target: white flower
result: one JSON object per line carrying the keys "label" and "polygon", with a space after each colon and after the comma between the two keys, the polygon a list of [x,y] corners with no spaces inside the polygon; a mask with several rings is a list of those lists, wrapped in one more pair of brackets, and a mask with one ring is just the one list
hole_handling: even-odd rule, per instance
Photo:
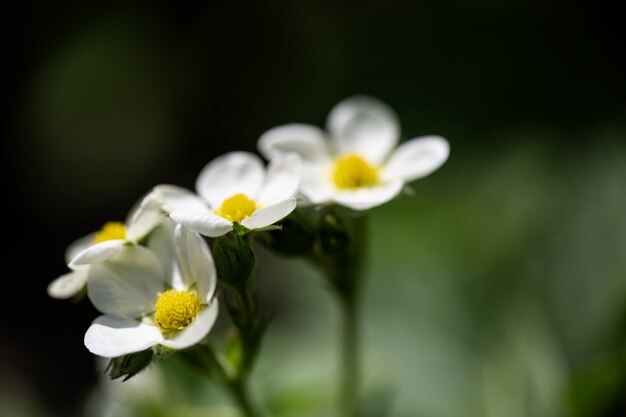
{"label": "white flower", "polygon": [[261,136],[258,143],[260,153],[270,160],[286,153],[296,152],[303,159],[303,174],[300,191],[313,204],[332,202],[358,210],[363,210],[385,203],[399,194],[404,184],[426,176],[441,166],[448,159],[449,145],[445,138],[437,136],[426,136],[413,139],[397,146],[400,131],[398,119],[393,110],[377,99],[366,96],[353,96],[342,101],[333,108],[327,117],[328,140],[326,133],[315,126],[304,124],[287,124],[270,129]]}
{"label": "white flower", "polygon": [[131,209],[126,223],[114,222],[108,222],[97,232],[91,233],[74,241],[66,250],[65,259],[70,271],[58,277],[48,285],[47,292],[52,298],[67,299],[77,294],[87,285],[87,278],[90,264],[103,261],[115,255],[125,243],[136,243],[157,227],[166,218],[161,214],[159,203],[152,194],[147,194]]}
{"label": "white flower", "polygon": [[[85,346],[94,354],[104,357],[116,357],[150,348],[158,344],[175,349],[184,349],[201,341],[212,328],[218,313],[218,301],[214,297],[217,279],[213,259],[207,244],[199,234],[188,231],[179,224],[174,229],[173,245],[162,244],[154,251],[146,247],[135,245],[124,246],[116,255],[106,261],[91,265],[89,273],[88,296],[95,307],[104,314],[94,320],[84,336]],[[171,238],[171,228],[161,227],[154,232],[160,236],[153,241]],[[169,262],[172,267],[165,271],[163,265]]]}
{"label": "white flower", "polygon": [[78,266],[91,264],[104,261],[116,255],[126,243],[136,244],[145,237],[166,219],[160,208],[160,203],[151,191],[139,201],[130,211],[125,223],[117,222],[107,222],[100,231],[90,234],[81,241],[87,243],[84,248],[73,256],[69,264],[70,268],[74,269]]}
{"label": "white flower", "polygon": [[74,265],[70,262],[76,255],[89,247],[93,244],[94,234],[89,235],[78,239],[68,246],[65,255],[65,259],[70,271],[58,277],[49,284],[47,290],[49,296],[59,299],[67,299],[77,294],[83,289],[87,282],[87,274],[89,269],[89,265]]}
{"label": "white flower", "polygon": [[154,189],[163,206],[163,210],[176,222],[209,237],[221,236],[232,230],[236,222],[249,229],[259,229],[272,225],[292,212],[296,206],[296,194],[299,186],[301,167],[300,158],[294,154],[287,154],[273,160],[265,171],[261,158],[251,153],[245,152],[231,152],[215,159],[205,166],[197,178],[196,187],[197,195],[186,189],[171,185],[159,185]]}

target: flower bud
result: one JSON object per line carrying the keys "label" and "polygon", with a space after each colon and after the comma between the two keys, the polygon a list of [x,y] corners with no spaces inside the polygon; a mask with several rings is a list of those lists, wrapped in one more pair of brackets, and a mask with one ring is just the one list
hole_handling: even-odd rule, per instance
{"label": "flower bud", "polygon": [[213,253],[219,282],[227,286],[243,288],[250,277],[254,267],[255,260],[253,252],[247,242],[241,237],[229,234],[220,237],[216,239],[213,247]]}
{"label": "flower bud", "polygon": [[328,212],[323,215],[320,220],[319,231],[320,247],[323,253],[333,256],[339,256],[344,254],[349,248],[351,239],[350,236],[349,231],[342,218],[334,213]]}
{"label": "flower bud", "polygon": [[296,209],[286,218],[281,221],[282,230],[257,233],[255,237],[260,243],[277,254],[288,256],[302,256],[307,254],[312,250],[316,237],[315,225],[313,219],[301,209]]}

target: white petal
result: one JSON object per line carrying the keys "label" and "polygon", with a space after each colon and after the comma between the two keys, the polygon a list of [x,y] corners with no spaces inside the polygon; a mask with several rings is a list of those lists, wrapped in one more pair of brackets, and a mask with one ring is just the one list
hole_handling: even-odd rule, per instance
{"label": "white petal", "polygon": [[231,152],[215,159],[204,167],[197,179],[196,184],[196,190],[203,199],[209,202],[210,206],[219,208],[224,200],[236,194],[241,193],[254,200],[264,181],[265,174],[263,163],[259,157],[254,154],[247,152]]}
{"label": "white petal", "polygon": [[76,240],[69,245],[65,253],[65,259],[67,264],[71,263],[72,259],[76,257],[79,253],[93,245],[96,233],[94,232]]}
{"label": "white petal", "polygon": [[154,192],[152,192],[142,199],[135,209],[132,210],[127,223],[128,227],[127,232],[127,240],[136,242],[144,237],[160,224],[160,223],[165,217],[161,210],[161,204]]}
{"label": "white petal", "polygon": [[295,208],[297,204],[295,196],[294,197],[256,211],[250,217],[243,220],[241,224],[249,229],[256,229],[271,225],[290,214]]}
{"label": "white petal", "polygon": [[177,262],[176,244],[174,234],[174,229],[177,224],[169,218],[164,222],[150,234],[145,246],[154,253],[161,263],[166,281],[177,288],[172,282],[172,277],[179,276]]}
{"label": "white petal", "polygon": [[324,132],[320,129],[314,126],[305,124],[288,124],[272,128],[262,134],[258,141],[257,146],[260,152],[266,159],[271,160],[281,155],[294,152],[300,156],[305,164],[325,161],[329,159],[329,154]]}
{"label": "white petal", "polygon": [[327,127],[337,148],[336,151],[340,154],[355,153],[363,157],[372,163],[377,164],[382,162],[396,145],[399,137],[399,123],[395,112],[384,103],[374,98],[360,95],[351,97],[340,102],[330,112],[327,121]]}
{"label": "white petal", "polygon": [[300,191],[308,200],[314,204],[318,204],[329,201],[335,192],[335,187],[332,181],[332,174],[333,164],[329,163],[325,163],[314,167],[308,167],[304,169],[300,186]]}
{"label": "white petal", "polygon": [[170,218],[176,222],[181,224],[196,232],[209,237],[216,237],[221,236],[231,231],[233,226],[231,222],[224,218],[211,213],[204,213],[187,210],[175,210],[170,213]]}
{"label": "white petal", "polygon": [[70,262],[70,266],[79,265],[88,265],[105,261],[111,258],[120,252],[126,241],[121,239],[114,239],[101,242],[89,247],[76,255]]}
{"label": "white petal", "polygon": [[87,265],[83,267],[60,276],[48,285],[47,290],[49,296],[59,299],[66,299],[71,297],[81,291],[87,282],[87,272],[89,268]]}
{"label": "white petal", "polygon": [[302,173],[302,162],[300,158],[297,154],[292,153],[290,154],[282,155],[271,160],[268,169],[265,183],[258,195],[257,201],[263,206],[267,206],[287,199],[294,196],[298,190],[299,185]]}
{"label": "white petal", "polygon": [[403,186],[403,182],[399,180],[397,181],[392,181],[379,186],[363,188],[352,191],[338,191],[333,197],[334,201],[341,205],[357,210],[365,210],[380,205],[389,201],[399,194],[401,191]]}
{"label": "white petal", "polygon": [[211,304],[211,305],[203,309],[199,316],[191,324],[172,339],[165,339],[160,343],[163,345],[175,349],[183,349],[191,346],[201,341],[209,332],[215,323],[218,313],[218,300],[214,299]]}
{"label": "white petal", "polygon": [[206,242],[198,233],[189,231],[180,224],[176,229],[176,235],[178,255],[183,284],[187,290],[194,282],[197,286],[198,296],[202,302],[210,301],[213,296],[215,289],[217,280],[215,267],[212,255]]}
{"label": "white petal", "polygon": [[319,204],[327,202],[333,199],[334,192],[334,188],[326,184],[322,183],[309,183],[301,185],[301,191],[304,196],[310,203],[315,204]]}
{"label": "white petal", "polygon": [[95,307],[101,312],[109,315],[135,318],[153,311],[158,294],[164,289],[164,278],[161,264],[157,257],[149,250],[140,246],[125,246],[119,254],[107,261],[101,263],[93,264],[90,268],[88,276],[88,296]]}
{"label": "white petal", "polygon": [[163,184],[154,187],[154,191],[162,205],[162,209],[168,214],[177,209],[182,209],[200,212],[210,212],[209,208],[207,207],[207,203],[191,191],[174,185]]}
{"label": "white petal", "polygon": [[393,153],[383,169],[382,175],[387,178],[402,179],[406,182],[412,181],[425,176],[429,174],[438,168],[447,160],[449,153],[449,144],[447,140],[438,136],[424,136],[426,137],[415,138],[400,145]]}
{"label": "white petal", "polygon": [[100,316],[94,320],[84,336],[84,343],[90,352],[99,356],[111,358],[145,350],[161,342],[163,338],[160,331],[157,327],[139,322],[135,320],[108,316]]}

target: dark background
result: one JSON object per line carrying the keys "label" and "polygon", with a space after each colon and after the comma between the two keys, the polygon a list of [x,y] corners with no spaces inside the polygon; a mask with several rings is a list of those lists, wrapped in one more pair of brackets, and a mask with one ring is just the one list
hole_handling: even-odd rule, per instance
{"label": "dark background", "polygon": [[[25,409],[45,410],[46,415],[80,415],[86,393],[97,383],[92,357],[81,342],[84,332],[97,313],[87,302],[77,304],[48,298],[46,284],[66,270],[63,257],[66,246],[110,220],[122,220],[133,203],[154,184],[171,183],[191,188],[203,164],[226,151],[240,149],[255,152],[256,139],[268,128],[291,121],[322,125],[330,108],[341,99],[355,93],[371,94],[388,103],[401,116],[403,139],[434,132],[451,140],[451,163],[467,169],[462,156],[514,151],[519,142],[536,142],[545,154],[568,166],[609,149],[623,149],[626,115],[625,15],[609,2],[493,1],[448,0],[435,2],[389,1],[309,2],[210,2],[206,4],[129,2],[89,5],[83,2],[15,3],[7,14],[3,73],[6,122],[3,145],[5,242],[6,246],[0,354],[0,401],[21,399]],[[472,188],[460,168],[443,174],[452,190]],[[617,148],[603,147],[606,140]]]}

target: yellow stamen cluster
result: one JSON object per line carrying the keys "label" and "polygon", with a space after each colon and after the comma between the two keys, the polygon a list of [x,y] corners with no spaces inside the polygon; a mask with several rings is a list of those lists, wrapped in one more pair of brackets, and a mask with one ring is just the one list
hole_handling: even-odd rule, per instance
{"label": "yellow stamen cluster", "polygon": [[95,244],[110,240],[121,239],[126,239],[126,230],[124,224],[119,222],[108,222],[95,234],[93,242]]}
{"label": "yellow stamen cluster", "polygon": [[161,293],[155,304],[155,321],[163,333],[173,331],[182,330],[188,326],[196,317],[200,308],[200,303],[196,293],[185,291],[178,291],[171,289]]}
{"label": "yellow stamen cluster", "polygon": [[256,203],[243,194],[237,194],[224,200],[220,208],[213,211],[218,215],[227,219],[233,222],[241,222],[242,220],[251,216],[257,208]]}
{"label": "yellow stamen cluster", "polygon": [[341,189],[357,189],[362,187],[366,187],[374,185],[378,182],[378,169],[370,164],[358,155],[354,154],[348,154],[336,160],[333,175],[333,179],[336,186]]}

